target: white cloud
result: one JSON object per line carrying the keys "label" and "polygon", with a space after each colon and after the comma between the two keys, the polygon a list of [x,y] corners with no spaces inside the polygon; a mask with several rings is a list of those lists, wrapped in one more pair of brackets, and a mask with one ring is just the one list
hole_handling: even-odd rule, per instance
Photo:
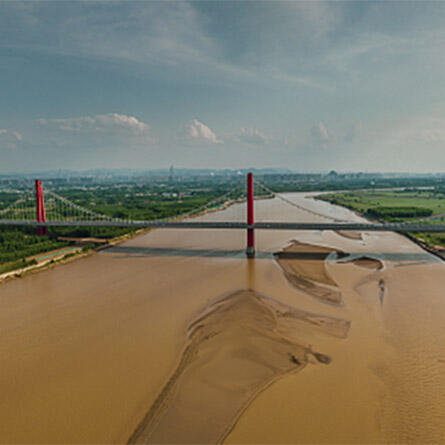
{"label": "white cloud", "polygon": [[141,135],[150,131],[149,125],[139,120],[135,117],[114,113],[93,116],[92,117],[88,116],[72,118],[54,119],[47,120],[39,118],[38,123],[42,125],[51,125],[59,130],[73,132],[101,132],[113,130],[124,130],[129,133],[136,135]]}
{"label": "white cloud", "polygon": [[191,123],[187,125],[186,130],[186,134],[189,139],[199,142],[223,143],[223,141],[217,138],[216,134],[207,126],[198,120],[194,119]]}
{"label": "white cloud", "polygon": [[[250,147],[256,147],[256,165],[277,163],[311,169],[336,167],[347,161],[346,168],[363,168],[364,159],[374,159],[377,150],[382,154],[373,164],[380,168],[405,168],[412,157],[402,156],[391,165],[384,161],[388,149],[405,154],[409,150],[430,150],[427,159],[432,168],[439,168],[445,140],[445,122],[422,122],[425,115],[445,116],[445,108],[440,100],[430,100],[441,95],[445,65],[443,54],[445,35],[443,28],[445,9],[431,1],[423,7],[395,2],[242,2],[229,6],[186,1],[182,2],[110,2],[105,4],[66,2],[52,3],[50,10],[45,2],[3,2],[0,6],[0,47],[15,56],[5,61],[6,75],[14,76],[19,64],[16,54],[33,52],[32,68],[23,73],[31,81],[34,73],[46,73],[49,57],[56,54],[70,61],[70,72],[42,86],[40,107],[45,118],[54,108],[53,98],[64,94],[63,117],[80,103],[88,103],[88,98],[65,93],[71,91],[88,94],[87,90],[75,86],[84,77],[84,62],[95,69],[89,70],[88,81],[105,110],[126,110],[115,106],[133,100],[135,108],[156,114],[163,157],[156,153],[149,166],[196,162],[183,144],[211,147],[224,139],[224,150],[198,151],[202,164],[240,167],[241,152],[251,155]],[[70,159],[80,159],[79,151],[103,150],[108,156],[97,156],[98,164],[107,161],[113,148],[125,159],[132,142],[148,157],[155,152],[149,144],[152,132],[146,123],[131,115],[84,110],[78,111],[78,118],[52,120],[47,118],[16,128],[25,135],[24,141],[0,129],[0,144],[7,146],[7,137],[19,145],[39,146],[44,154],[47,146],[60,152],[61,168]],[[209,120],[210,128],[198,120],[191,122],[175,140],[176,122],[187,122],[191,110]],[[292,150],[307,150],[305,164],[287,157]],[[256,127],[267,130],[267,140],[261,145],[264,135],[254,128],[239,129],[242,121],[250,126],[253,115]],[[25,103],[34,100],[25,90],[10,91]],[[124,94],[114,95],[122,84],[129,85]],[[361,119],[365,124],[364,128],[351,124]],[[352,155],[340,159],[341,150]],[[45,159],[34,148],[35,158]],[[91,165],[91,159],[85,156],[84,165]],[[143,83],[146,90],[136,93]],[[28,112],[23,119],[35,118]]]}
{"label": "white cloud", "polygon": [[16,141],[22,141],[23,137],[19,132],[5,129],[0,129],[0,135],[1,135],[9,140]]}
{"label": "white cloud", "polygon": [[22,141],[23,140],[23,136],[18,132],[5,129],[0,129],[0,150],[4,145],[8,148],[13,149],[17,147],[17,143]]}
{"label": "white cloud", "polygon": [[263,145],[267,140],[266,136],[258,130],[254,128],[242,128],[241,133],[238,137],[239,142],[244,142],[248,144],[257,145]]}
{"label": "white cloud", "polygon": [[326,148],[332,137],[325,124],[321,122],[319,122],[319,123],[311,128],[311,134],[312,144],[315,146]]}
{"label": "white cloud", "polygon": [[153,135],[149,125],[136,117],[129,115],[114,113],[66,118],[39,119],[34,122],[34,133],[32,145],[42,147],[48,146],[53,149],[66,152],[70,150],[94,152],[105,150],[110,156],[118,151],[127,152],[132,149],[146,151],[152,149],[157,140]]}
{"label": "white cloud", "polygon": [[13,133],[12,131],[12,135],[19,141],[22,141],[23,137],[20,133],[14,131]]}

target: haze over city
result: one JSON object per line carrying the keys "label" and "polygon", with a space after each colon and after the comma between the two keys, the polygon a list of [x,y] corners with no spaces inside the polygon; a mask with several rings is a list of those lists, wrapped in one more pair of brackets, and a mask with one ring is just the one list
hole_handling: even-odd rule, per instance
{"label": "haze over city", "polygon": [[445,35],[443,2],[131,2],[0,2],[0,82],[2,89],[0,108],[0,173],[58,169],[123,168],[161,169],[173,164],[190,168],[287,168],[297,171],[374,171],[443,172],[445,157],[445,88],[443,84]]}

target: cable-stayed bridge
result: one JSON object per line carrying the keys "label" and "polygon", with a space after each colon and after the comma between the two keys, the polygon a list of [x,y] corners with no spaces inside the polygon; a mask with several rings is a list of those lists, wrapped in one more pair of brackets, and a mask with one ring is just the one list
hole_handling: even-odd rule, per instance
{"label": "cable-stayed bridge", "polygon": [[[405,223],[360,223],[343,220],[307,208],[270,189],[257,181],[253,181],[253,176],[249,173],[247,177],[246,195],[237,200],[247,200],[247,218],[243,221],[198,221],[191,218],[234,202],[230,197],[242,184],[238,185],[227,193],[188,213],[168,218],[153,220],[136,220],[113,217],[99,213],[78,205],[50,190],[45,190],[45,198],[43,192],[41,180],[35,180],[35,190],[20,194],[17,200],[9,206],[0,211],[0,225],[25,226],[36,226],[40,234],[46,233],[47,227],[68,226],[89,226],[147,228],[216,229],[242,229],[247,230],[248,238],[248,252],[252,253],[254,249],[254,230],[338,230],[371,231],[418,232],[445,232],[445,223],[433,224],[433,220],[439,219],[443,221],[445,215],[436,215],[432,217],[419,219]],[[324,219],[329,222],[310,222],[288,221],[284,222],[268,221],[255,222],[254,215],[254,184],[268,193],[270,197],[276,197],[287,204],[316,217]]]}

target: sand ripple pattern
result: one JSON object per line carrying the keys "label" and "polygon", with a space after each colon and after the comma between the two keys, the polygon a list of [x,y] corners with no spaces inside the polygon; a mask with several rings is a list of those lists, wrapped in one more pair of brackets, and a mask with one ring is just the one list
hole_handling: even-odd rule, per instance
{"label": "sand ripple pattern", "polygon": [[339,305],[343,304],[342,294],[336,283],[329,274],[326,268],[326,261],[328,258],[341,258],[348,255],[340,250],[293,241],[290,245],[281,251],[276,253],[275,256],[284,273],[286,278],[292,286],[324,302]]}
{"label": "sand ripple pattern", "polygon": [[242,413],[253,399],[268,386],[281,377],[302,370],[309,361],[326,365],[330,364],[330,357],[320,352],[314,351],[311,346],[298,339],[300,335],[307,339],[313,333],[345,338],[349,329],[349,321],[314,314],[294,309],[251,290],[240,290],[223,297],[206,309],[188,328],[188,343],[176,369],[155,402],[131,437],[128,443],[221,443],[231,430]]}

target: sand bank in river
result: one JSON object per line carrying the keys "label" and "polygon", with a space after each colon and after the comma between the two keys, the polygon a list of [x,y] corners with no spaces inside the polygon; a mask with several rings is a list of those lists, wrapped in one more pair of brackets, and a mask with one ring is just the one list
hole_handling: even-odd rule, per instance
{"label": "sand bank in river", "polygon": [[173,374],[131,437],[128,443],[220,443],[229,433],[244,410],[257,395],[274,381],[286,375],[303,369],[308,362],[330,364],[330,357],[313,349],[307,342],[315,334],[323,333],[329,336],[345,338],[349,329],[349,321],[310,313],[292,308],[251,290],[238,290],[214,302],[188,326],[188,343]]}
{"label": "sand bank in river", "polygon": [[288,281],[296,288],[304,292],[325,302],[339,305],[343,302],[341,292],[337,284],[329,274],[326,268],[326,260],[330,254],[334,254],[332,261],[340,260],[340,264],[352,263],[360,267],[373,270],[381,270],[384,264],[379,260],[365,255],[361,256],[354,255],[349,258],[349,254],[337,249],[302,243],[293,241],[290,245],[274,255],[278,263],[281,267]]}
{"label": "sand bank in river", "polygon": [[346,238],[354,240],[363,240],[363,236],[362,232],[356,231],[336,230],[335,229],[335,233]]}
{"label": "sand bank in river", "polygon": [[337,257],[342,258],[347,254],[339,250],[331,248],[312,245],[293,241],[290,245],[281,251],[275,254],[278,263],[281,267],[286,277],[291,284],[298,289],[325,302],[336,304],[342,304],[342,296],[336,282],[331,278],[326,269],[325,261],[330,254],[335,253]]}
{"label": "sand bank in river", "polygon": [[[351,262],[360,267],[373,270],[380,270],[384,268],[382,261],[372,258],[366,256],[362,256],[362,257],[357,258],[350,261]],[[345,261],[345,263],[349,262],[349,261]]]}

